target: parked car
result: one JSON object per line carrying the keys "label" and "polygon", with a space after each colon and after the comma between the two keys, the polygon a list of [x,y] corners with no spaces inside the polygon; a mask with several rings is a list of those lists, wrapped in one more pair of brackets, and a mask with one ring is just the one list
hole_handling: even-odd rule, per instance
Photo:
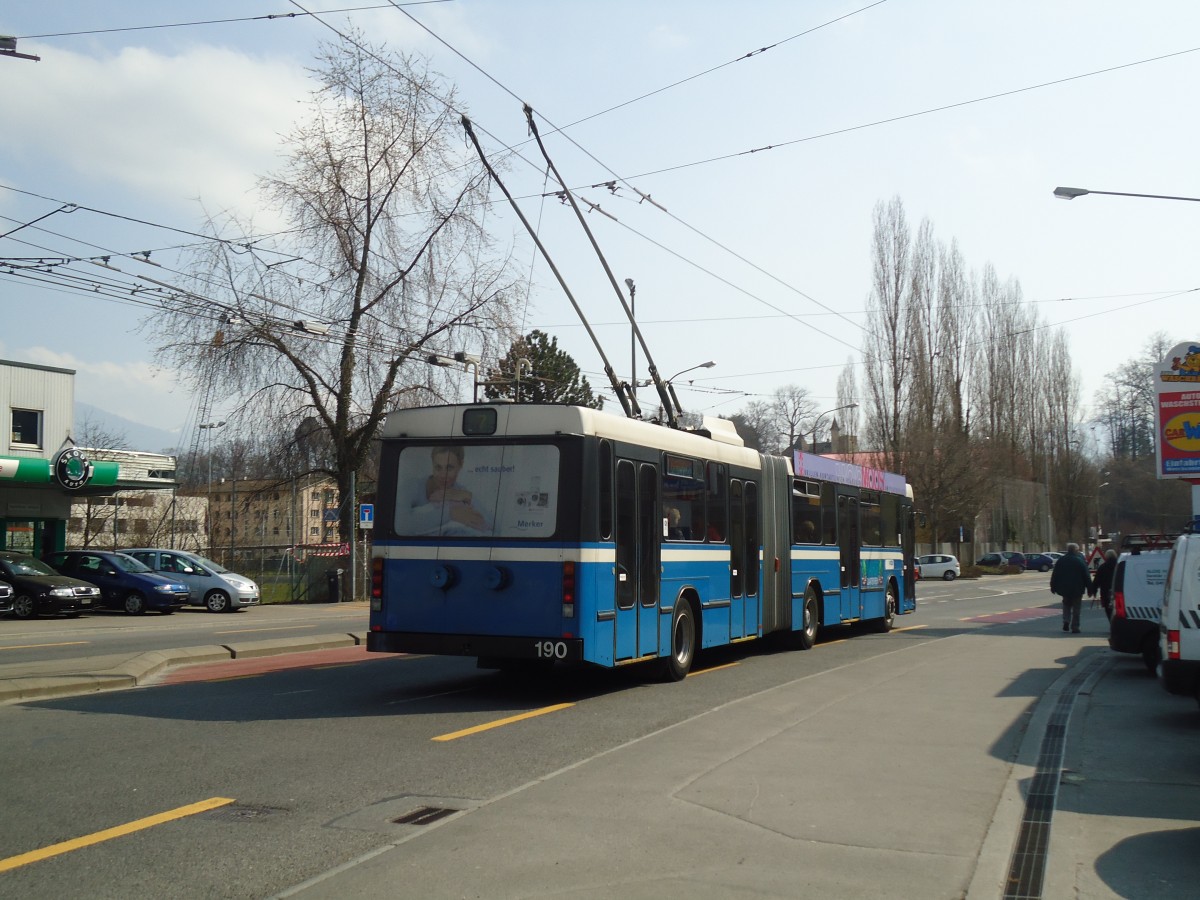
{"label": "parked car", "polygon": [[179,581],[166,578],[155,573],[139,561],[122,553],[89,550],[85,551],[64,551],[50,554],[46,561],[56,570],[94,585],[100,589],[102,606],[121,609],[130,614],[139,615],[151,609],[170,614],[190,601],[190,588]]}
{"label": "parked car", "polygon": [[[9,611],[18,618],[26,619],[43,614],[64,614],[71,617],[78,616],[81,611],[99,606],[101,596],[98,588],[78,579],[62,575],[35,557],[11,551],[0,551],[0,579],[12,587],[12,595],[9,601]],[[0,611],[4,608],[0,600]]]}
{"label": "parked car", "polygon": [[14,595],[11,585],[5,582],[0,582],[0,614],[12,613],[12,602]]}
{"label": "parked car", "polygon": [[1200,620],[1200,534],[1187,534],[1178,538],[1171,553],[1166,583],[1164,587],[1159,636],[1160,663],[1158,670],[1161,684],[1171,693],[1193,696],[1200,702],[1200,628],[1195,627]]}
{"label": "parked car", "polygon": [[1170,561],[1170,550],[1150,550],[1136,553],[1124,552],[1120,554],[1113,575],[1113,608],[1108,642],[1111,649],[1118,652],[1140,654],[1150,674],[1155,674],[1159,660],[1158,649],[1159,629],[1165,583]]}
{"label": "parked car", "polygon": [[228,570],[211,560],[193,553],[159,548],[135,548],[123,551],[158,573],[186,583],[192,591],[191,604],[204,606],[211,612],[232,612],[245,607],[259,605],[260,593],[258,585],[251,579]]}
{"label": "parked car", "polygon": [[999,567],[1007,565],[1014,565],[1023,568],[1025,567],[1025,556],[1021,553],[1013,551],[1002,551],[998,552],[986,554],[976,561],[976,566],[993,567]]}
{"label": "parked car", "polygon": [[955,556],[946,554],[930,554],[921,556],[918,559],[923,577],[937,577],[949,581],[953,580],[961,574],[960,562]]}
{"label": "parked car", "polygon": [[1025,556],[1024,568],[1028,571],[1033,570],[1041,572],[1049,572],[1053,567],[1056,561],[1049,554],[1041,553],[1029,554]]}

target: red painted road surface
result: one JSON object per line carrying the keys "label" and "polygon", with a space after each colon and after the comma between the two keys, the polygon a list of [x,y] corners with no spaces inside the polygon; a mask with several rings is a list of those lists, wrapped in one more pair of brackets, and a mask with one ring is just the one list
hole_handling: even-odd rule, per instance
{"label": "red painted road surface", "polygon": [[396,654],[368,654],[364,645],[352,647],[319,650],[266,657],[258,657],[189,666],[171,670],[157,680],[155,684],[174,684],[209,681],[248,677],[276,671],[298,668],[318,668],[323,666],[346,665],[391,658],[395,658]]}

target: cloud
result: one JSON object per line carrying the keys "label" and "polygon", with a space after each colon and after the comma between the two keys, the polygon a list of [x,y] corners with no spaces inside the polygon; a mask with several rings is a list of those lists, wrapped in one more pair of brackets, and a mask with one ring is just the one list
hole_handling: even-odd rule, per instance
{"label": "cloud", "polygon": [[254,178],[274,167],[281,136],[301,113],[296,101],[306,97],[312,85],[301,64],[290,60],[258,58],[224,48],[199,45],[173,56],[138,47],[127,47],[111,57],[99,58],[58,50],[40,64],[6,69],[5,110],[8,121],[25,125],[0,131],[0,150],[13,161],[37,166],[60,165],[96,182],[125,189],[158,202],[173,202],[193,213],[196,198],[203,198],[210,208],[252,209]]}
{"label": "cloud", "polygon": [[133,421],[168,430],[178,429],[187,419],[191,399],[174,372],[142,362],[126,363],[82,358],[70,352],[63,352],[40,346],[23,349],[22,360],[29,363],[75,370],[75,400],[93,405]]}

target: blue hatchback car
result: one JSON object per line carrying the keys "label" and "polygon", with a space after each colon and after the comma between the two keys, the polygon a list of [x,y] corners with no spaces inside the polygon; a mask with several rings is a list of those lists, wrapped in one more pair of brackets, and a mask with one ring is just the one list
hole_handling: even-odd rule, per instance
{"label": "blue hatchback car", "polygon": [[130,614],[139,615],[150,609],[169,614],[187,604],[190,599],[190,588],[184,584],[159,575],[137,560],[122,553],[88,550],[84,551],[66,551],[49,554],[45,560],[59,572],[92,584],[100,589],[102,606],[121,609]]}

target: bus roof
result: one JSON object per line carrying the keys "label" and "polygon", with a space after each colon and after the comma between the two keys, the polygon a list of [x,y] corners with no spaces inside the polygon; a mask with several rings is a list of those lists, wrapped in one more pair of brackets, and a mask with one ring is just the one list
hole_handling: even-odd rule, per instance
{"label": "bus roof", "polygon": [[[661,425],[616,415],[595,409],[568,405],[495,403],[491,404],[463,404],[403,409],[388,414],[380,433],[381,439],[478,439],[565,434],[590,435],[753,468],[760,468],[759,452],[745,447],[730,423],[725,420],[705,418],[705,429],[700,431],[674,429]],[[496,428],[494,434],[465,434],[463,430],[463,412],[471,409],[493,409],[496,413]]]}

